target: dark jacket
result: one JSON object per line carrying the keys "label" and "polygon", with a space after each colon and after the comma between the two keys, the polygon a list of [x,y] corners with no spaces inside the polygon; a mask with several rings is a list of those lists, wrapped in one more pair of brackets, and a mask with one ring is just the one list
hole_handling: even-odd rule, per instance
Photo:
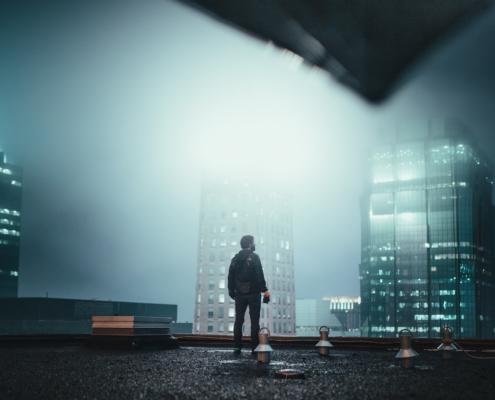
{"label": "dark jacket", "polygon": [[[249,249],[243,249],[233,257],[230,265],[228,279],[228,285],[229,295],[234,298],[238,293],[238,281],[250,281],[251,293],[259,293],[267,291],[267,289],[263,271],[260,259],[258,255]],[[250,255],[251,259],[249,268],[246,267],[246,260]]]}

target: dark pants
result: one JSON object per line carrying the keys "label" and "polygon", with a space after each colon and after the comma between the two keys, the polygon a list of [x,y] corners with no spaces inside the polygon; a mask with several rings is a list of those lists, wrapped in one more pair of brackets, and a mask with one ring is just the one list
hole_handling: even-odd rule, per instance
{"label": "dark pants", "polygon": [[237,295],[235,299],[235,306],[236,312],[234,328],[234,343],[236,348],[242,348],[242,327],[244,322],[244,318],[247,307],[249,306],[249,311],[251,323],[251,345],[253,349],[258,345],[258,335],[260,327],[259,324],[261,301],[261,297],[260,293],[253,293],[255,294]]}

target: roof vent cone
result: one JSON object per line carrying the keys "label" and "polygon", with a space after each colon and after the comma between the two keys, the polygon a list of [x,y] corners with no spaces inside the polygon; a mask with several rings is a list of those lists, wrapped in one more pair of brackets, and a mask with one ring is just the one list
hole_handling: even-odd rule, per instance
{"label": "roof vent cone", "polygon": [[458,347],[455,344],[453,338],[453,330],[447,325],[443,326],[441,331],[442,333],[442,343],[437,347],[437,351],[442,351],[442,358],[451,358],[454,352],[458,351]]}
{"label": "roof vent cone", "polygon": [[257,352],[257,359],[259,363],[268,364],[270,363],[271,356],[271,352],[273,352],[273,350],[269,343],[268,339],[270,335],[269,328],[264,327],[260,329],[258,336],[259,340],[259,345],[255,348],[255,352]]}
{"label": "roof vent cone", "polygon": [[412,341],[412,333],[407,329],[402,329],[399,333],[400,345],[400,349],[395,356],[396,359],[400,360],[402,367],[406,368],[410,368],[414,367],[414,359],[420,355],[417,352],[413,350],[411,345]]}
{"label": "roof vent cone", "polygon": [[330,329],[326,326],[322,326],[319,328],[320,338],[319,342],[314,346],[318,348],[318,350],[320,355],[323,356],[328,356],[329,354],[329,349],[334,346],[328,341]]}

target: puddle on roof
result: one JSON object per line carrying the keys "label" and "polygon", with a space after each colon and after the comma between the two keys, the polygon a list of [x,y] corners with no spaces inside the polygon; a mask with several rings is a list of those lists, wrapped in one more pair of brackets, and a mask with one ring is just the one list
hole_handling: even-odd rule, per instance
{"label": "puddle on roof", "polygon": [[220,360],[219,363],[222,364],[244,364],[248,361],[252,361],[253,360],[241,359],[233,359],[231,360]]}
{"label": "puddle on roof", "polygon": [[[430,365],[416,365],[412,368],[409,369],[415,370],[413,369],[420,370],[434,370],[434,367]],[[390,364],[387,368],[391,369],[398,368],[396,369],[400,369],[403,368],[399,365],[395,364]]]}
{"label": "puddle on roof", "polygon": [[283,361],[271,361],[269,365],[276,366],[280,366],[287,365],[287,363]]}
{"label": "puddle on roof", "polygon": [[[211,353],[233,353],[233,349],[207,349],[206,352]],[[243,353],[247,353],[247,351],[242,351]]]}
{"label": "puddle on roof", "polygon": [[433,366],[429,365],[417,365],[416,364],[415,369],[424,370],[433,370],[434,368]]}

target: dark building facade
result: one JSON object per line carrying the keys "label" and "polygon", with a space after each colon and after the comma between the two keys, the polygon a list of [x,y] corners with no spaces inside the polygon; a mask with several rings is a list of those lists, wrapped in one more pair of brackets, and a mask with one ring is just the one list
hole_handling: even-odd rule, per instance
{"label": "dark building facade", "polygon": [[494,214],[492,202],[492,167],[466,135],[464,127],[444,121],[436,125],[431,123],[416,135],[397,135],[396,139],[373,150],[371,160],[371,182],[362,200],[362,252],[360,269],[361,291],[361,319],[363,336],[388,337],[397,335],[401,329],[409,329],[418,337],[437,337],[442,325],[452,326],[457,337],[494,338],[494,288],[493,241]]}
{"label": "dark building facade", "polygon": [[343,335],[350,336],[360,336],[360,308],[361,300],[359,296],[329,296],[322,299],[329,301],[330,312],[335,315],[342,325]]}
{"label": "dark building facade", "polygon": [[21,206],[22,182],[22,173],[20,168],[6,162],[4,153],[0,151],[0,298],[11,297],[17,297],[18,291],[19,267],[19,257]]}
{"label": "dark building facade", "polygon": [[[91,317],[100,315],[111,316],[124,316],[167,317],[171,318],[174,324],[177,320],[177,305],[169,304],[145,303],[110,301],[69,299],[49,298],[17,298],[13,299],[0,299],[0,334],[16,335],[29,334],[91,334]],[[186,327],[181,327],[183,331]]]}

